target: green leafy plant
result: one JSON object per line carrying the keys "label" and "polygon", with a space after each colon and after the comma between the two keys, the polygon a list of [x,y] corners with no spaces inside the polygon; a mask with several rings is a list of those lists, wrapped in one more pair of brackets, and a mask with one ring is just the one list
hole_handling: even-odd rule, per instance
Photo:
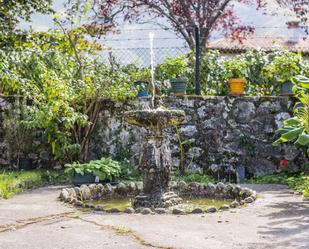
{"label": "green leafy plant", "polygon": [[71,164],[67,164],[65,165],[66,169],[65,168],[65,173],[71,174],[78,174],[83,175],[87,173],[93,174],[95,176],[99,177],[99,179],[103,181],[106,180],[112,180],[120,176],[121,168],[119,162],[115,161],[110,158],[104,158],[104,157],[99,160],[94,160],[87,163],[83,163],[75,162]]}
{"label": "green leafy plant", "polygon": [[[277,145],[287,142],[293,142],[297,148],[301,148],[305,151],[308,156],[309,154],[309,95],[304,93],[298,96],[300,101],[300,102],[295,105],[294,112],[294,117],[284,121],[283,123],[283,127],[279,128],[275,133],[280,137],[272,144]],[[303,81],[300,85],[306,85]]]}
{"label": "green leafy plant", "polygon": [[169,80],[175,78],[177,78],[186,77],[188,72],[188,58],[184,56],[180,56],[178,57],[165,59],[162,64],[159,65],[156,70],[156,78],[160,80]]}
{"label": "green leafy plant", "polygon": [[33,143],[34,138],[35,138],[33,129],[30,129],[23,123],[27,115],[27,106],[25,101],[21,98],[16,98],[12,106],[3,113],[3,123],[4,137],[7,147],[7,152],[10,159],[16,168],[21,158],[25,159],[29,158],[29,154],[34,152],[38,148],[34,148]]}
{"label": "green leafy plant", "polygon": [[120,177],[122,181],[137,181],[141,180],[141,175],[139,171],[138,166],[132,164],[127,160],[123,161],[121,161],[119,162],[121,169]]}
{"label": "green leafy plant", "polygon": [[247,76],[247,72],[248,66],[245,60],[242,56],[235,56],[235,58],[225,61],[224,63],[226,70],[226,76],[228,79],[239,78],[246,78]]}
{"label": "green leafy plant", "polygon": [[303,73],[303,69],[305,65],[305,62],[302,57],[300,53],[287,52],[285,51],[283,52],[278,52],[269,65],[264,68],[264,75],[265,75],[270,79],[274,79],[276,82],[281,83],[289,81],[293,81],[294,77]]}
{"label": "green leafy plant", "polygon": [[192,182],[209,183],[214,183],[215,181],[213,177],[208,175],[197,172],[190,171],[186,172],[186,174],[182,176],[180,175],[179,171],[176,171],[172,172],[172,177],[171,177],[173,181],[184,181],[188,183]]}
{"label": "green leafy plant", "polygon": [[[227,95],[228,91],[228,87],[226,83],[227,79],[226,74],[226,69],[223,62],[225,60],[218,50],[208,50],[207,52],[203,51],[201,55],[201,75],[200,79],[201,85],[201,90],[203,95]],[[192,53],[190,56],[190,66],[194,68],[195,62],[195,57]],[[194,71],[193,69],[190,75],[190,82],[194,82]],[[188,90],[193,93],[194,91],[194,87],[195,86],[191,85],[191,89]]]}
{"label": "green leafy plant", "polygon": [[151,80],[151,74],[150,69],[146,68],[142,68],[140,69],[139,69],[134,72],[132,72],[131,76],[133,80],[133,82],[140,81],[150,82]]}
{"label": "green leafy plant", "polygon": [[249,95],[257,96],[258,95],[271,95],[276,94],[279,89],[277,89],[277,85],[275,84],[275,80],[269,77],[265,72],[265,68],[269,65],[276,55],[275,53],[267,53],[265,50],[259,49],[257,50],[250,50],[246,52],[243,56],[248,65],[247,84],[247,91]]}

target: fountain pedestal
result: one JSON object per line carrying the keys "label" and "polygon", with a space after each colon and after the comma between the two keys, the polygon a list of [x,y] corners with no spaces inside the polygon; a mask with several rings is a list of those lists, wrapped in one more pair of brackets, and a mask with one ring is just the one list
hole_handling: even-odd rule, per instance
{"label": "fountain pedestal", "polygon": [[171,152],[169,147],[165,140],[164,131],[165,128],[179,124],[185,119],[185,112],[178,110],[171,110],[155,109],[153,110],[144,110],[128,112],[125,113],[125,117],[128,123],[139,126],[145,127],[149,133],[144,143],[140,160],[140,166],[143,176],[143,194],[136,196],[133,202],[133,207],[168,207],[178,204],[183,200],[173,192],[169,191],[168,186],[170,179],[170,172],[172,163],[171,158]]}

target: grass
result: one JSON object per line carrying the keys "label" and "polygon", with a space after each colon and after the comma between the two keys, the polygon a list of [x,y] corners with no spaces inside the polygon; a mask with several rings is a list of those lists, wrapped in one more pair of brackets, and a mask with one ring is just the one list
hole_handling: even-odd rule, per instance
{"label": "grass", "polygon": [[13,196],[18,193],[22,192],[25,190],[34,188],[45,185],[59,184],[68,183],[70,180],[67,175],[64,174],[63,171],[36,170],[35,170],[30,171],[19,171],[21,172],[13,171],[4,171],[0,172],[0,199],[7,199]]}
{"label": "grass", "polygon": [[259,184],[282,184],[287,185],[292,189],[303,194],[305,197],[309,198],[309,174],[302,173],[295,175],[289,176],[289,175],[285,173],[280,173],[282,174],[277,174],[264,176],[256,177],[246,180],[246,183]]}

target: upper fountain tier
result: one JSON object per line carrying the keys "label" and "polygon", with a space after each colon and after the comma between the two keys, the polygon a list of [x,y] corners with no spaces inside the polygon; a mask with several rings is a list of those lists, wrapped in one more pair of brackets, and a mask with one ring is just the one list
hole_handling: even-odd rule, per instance
{"label": "upper fountain tier", "polygon": [[161,130],[165,128],[177,125],[183,122],[185,118],[185,112],[181,110],[167,110],[162,108],[158,108],[156,109],[147,109],[143,110],[129,111],[124,114],[124,116],[126,120],[129,124],[140,126],[150,130]]}

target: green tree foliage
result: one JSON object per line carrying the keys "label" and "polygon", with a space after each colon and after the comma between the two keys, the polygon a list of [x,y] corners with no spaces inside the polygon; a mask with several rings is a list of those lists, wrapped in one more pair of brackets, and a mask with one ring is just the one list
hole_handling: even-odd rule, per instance
{"label": "green tree foliage", "polygon": [[39,129],[44,131],[44,135],[51,147],[52,152],[56,158],[65,161],[70,161],[82,154],[81,160],[86,160],[92,130],[97,120],[102,98],[121,99],[128,97],[132,95],[131,86],[128,75],[123,73],[119,65],[109,65],[105,64],[96,57],[81,57],[83,65],[83,77],[80,76],[80,68],[76,58],[69,53],[65,53],[55,50],[47,50],[49,51],[23,49],[22,51],[0,51],[0,80],[4,88],[4,93],[8,95],[17,94],[27,98],[29,101],[25,123],[31,128]]}
{"label": "green tree foliage", "polygon": [[29,21],[32,14],[37,12],[46,14],[52,12],[51,6],[52,0],[0,0],[0,29],[1,33],[12,33],[15,29],[17,24],[22,20]]}

